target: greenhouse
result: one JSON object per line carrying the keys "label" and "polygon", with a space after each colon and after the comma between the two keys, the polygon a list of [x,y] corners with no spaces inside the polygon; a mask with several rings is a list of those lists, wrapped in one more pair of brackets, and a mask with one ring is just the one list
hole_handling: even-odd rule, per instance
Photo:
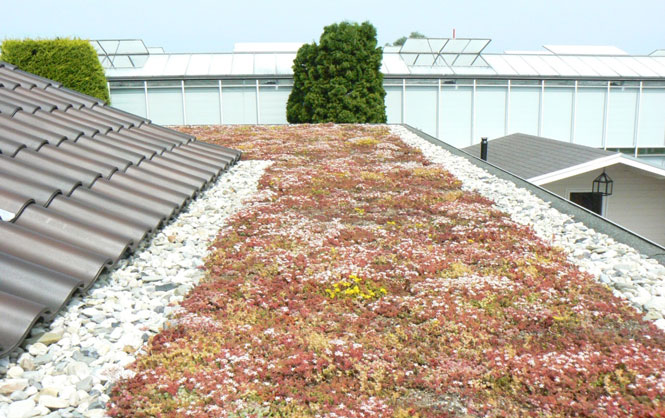
{"label": "greenhouse", "polygon": [[[490,39],[408,39],[402,47],[385,47],[382,68],[386,93],[386,108],[389,123],[406,123],[460,148],[479,142],[481,137],[494,138],[518,132],[627,153],[660,165],[665,165],[665,51],[659,50],[647,56],[633,56],[615,47],[546,46],[540,51],[510,51],[502,53],[483,53]],[[93,43],[107,72],[113,105],[148,118],[156,123],[172,125],[223,124],[286,124],[285,107],[293,83],[291,66],[300,44],[286,43],[237,43],[232,53],[196,54],[169,54],[158,48],[147,48],[141,40],[100,40]]]}

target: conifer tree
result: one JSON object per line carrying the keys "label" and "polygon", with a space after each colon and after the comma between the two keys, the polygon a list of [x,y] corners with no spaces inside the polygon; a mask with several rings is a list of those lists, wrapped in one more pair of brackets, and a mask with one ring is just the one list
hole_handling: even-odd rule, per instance
{"label": "conifer tree", "polygon": [[385,102],[385,91],[383,87],[383,76],[380,71],[382,56],[382,47],[377,47],[376,30],[368,21],[361,24],[343,22],[325,27],[318,44],[306,44],[299,50],[293,66],[294,74],[294,86],[287,103],[287,120],[291,123],[315,123],[326,122],[349,123],[386,123]]}

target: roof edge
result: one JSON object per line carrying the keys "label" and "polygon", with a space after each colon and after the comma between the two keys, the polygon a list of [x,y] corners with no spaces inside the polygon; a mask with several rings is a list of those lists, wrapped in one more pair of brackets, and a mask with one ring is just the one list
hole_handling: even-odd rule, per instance
{"label": "roof edge", "polygon": [[621,155],[617,153],[617,154],[599,158],[576,165],[552,172],[529,178],[526,180],[539,186],[563,179],[595,170],[619,162]]}
{"label": "roof edge", "polygon": [[661,169],[650,164],[631,159],[619,153],[617,154],[599,158],[588,162],[553,172],[534,177],[528,179],[528,181],[540,186],[588,172],[611,165],[622,164],[643,170],[661,177],[665,178],[665,169]]}

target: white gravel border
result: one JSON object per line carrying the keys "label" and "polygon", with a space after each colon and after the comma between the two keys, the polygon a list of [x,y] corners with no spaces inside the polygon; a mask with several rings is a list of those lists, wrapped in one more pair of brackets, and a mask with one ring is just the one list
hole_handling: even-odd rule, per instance
{"label": "white gravel border", "polygon": [[259,180],[271,162],[267,161],[240,161],[195,199],[173,220],[147,242],[140,245],[133,255],[120,261],[114,270],[101,276],[87,294],[75,296],[48,327],[34,327],[31,333],[33,337],[8,357],[0,359],[0,418],[43,416],[56,417],[105,417],[105,404],[109,399],[107,392],[118,378],[130,376],[132,372],[124,368],[131,363],[149,337],[160,331],[185,294],[203,277],[202,263],[211,242],[230,216],[238,212],[247,200],[256,193]]}

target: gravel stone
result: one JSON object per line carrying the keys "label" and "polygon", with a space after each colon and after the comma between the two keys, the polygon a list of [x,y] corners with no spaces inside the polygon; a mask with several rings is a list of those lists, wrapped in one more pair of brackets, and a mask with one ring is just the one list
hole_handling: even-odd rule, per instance
{"label": "gravel stone", "polygon": [[3,379],[0,383],[0,394],[4,395],[8,395],[16,391],[22,390],[26,388],[28,384],[28,379]]}
{"label": "gravel stone", "polygon": [[46,407],[50,409],[58,409],[65,408],[69,406],[69,402],[65,399],[48,395],[41,395],[39,398],[39,404]]}
{"label": "gravel stone", "polygon": [[22,367],[18,366],[12,366],[7,372],[7,376],[14,379],[19,378],[23,375],[24,371]]}
{"label": "gravel stone", "polygon": [[39,342],[29,346],[28,351],[31,355],[36,356],[41,356],[45,355],[48,351],[48,347],[44,344]]}
{"label": "gravel stone", "polygon": [[57,329],[46,333],[41,336],[36,342],[41,343],[47,346],[51,344],[59,342],[62,338],[64,333],[64,329]]}
{"label": "gravel stone", "polygon": [[7,418],[25,418],[32,417],[38,415],[38,413],[35,409],[35,402],[30,399],[22,400],[11,403],[7,409],[6,414]]}

